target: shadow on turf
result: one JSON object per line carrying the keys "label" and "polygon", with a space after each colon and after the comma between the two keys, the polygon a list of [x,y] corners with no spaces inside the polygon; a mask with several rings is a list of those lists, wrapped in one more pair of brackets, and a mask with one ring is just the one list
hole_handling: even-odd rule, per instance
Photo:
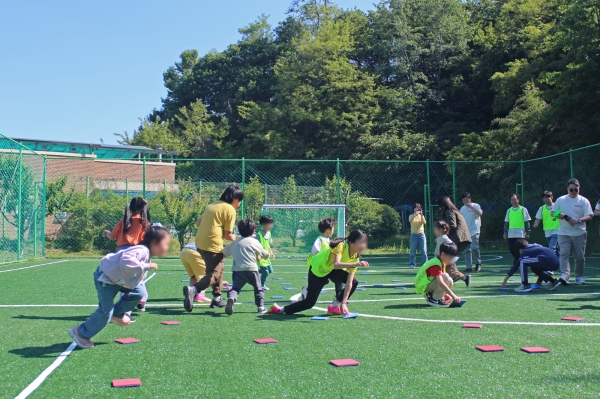
{"label": "shadow on turf", "polygon": [[22,315],[13,316],[13,319],[34,320],[46,320],[67,321],[76,321],[85,322],[89,316],[38,316]]}
{"label": "shadow on turf", "polygon": [[[27,347],[9,350],[9,353],[17,355],[23,358],[55,358],[64,351],[71,343],[58,343],[47,346],[33,347]],[[105,342],[94,342],[95,347],[96,346],[108,344]]]}
{"label": "shadow on turf", "polygon": [[435,308],[431,306],[427,306],[424,302],[420,302],[418,303],[405,303],[385,306],[384,309],[433,309]]}
{"label": "shadow on turf", "polygon": [[[191,315],[189,316],[207,315],[213,317],[220,317],[225,316],[224,309],[213,309],[209,310],[204,307],[202,308],[195,308],[193,312],[190,313],[184,310],[183,307],[180,309],[158,308],[154,308],[146,307],[146,313],[150,313],[158,315],[169,316],[184,316]],[[199,311],[200,309],[205,311]]]}

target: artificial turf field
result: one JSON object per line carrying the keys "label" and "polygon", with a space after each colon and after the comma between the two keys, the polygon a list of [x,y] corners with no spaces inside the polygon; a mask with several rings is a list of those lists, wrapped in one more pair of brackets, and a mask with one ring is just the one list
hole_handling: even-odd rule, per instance
{"label": "artificial turf field", "polygon": [[[182,308],[182,279],[188,279],[178,259],[158,260],[159,272],[146,283],[150,296],[146,312],[134,314],[138,321],[124,328],[111,324],[95,337],[96,348],[73,351],[30,397],[35,398],[180,398],[184,397],[349,398],[485,398],[577,398],[598,397],[600,390],[600,305],[600,277],[600,258],[588,257],[586,270],[587,286],[562,287],[552,293],[543,288],[526,295],[497,289],[509,265],[509,256],[484,255],[483,271],[474,275],[470,290],[458,281],[455,292],[468,301],[461,309],[431,308],[411,288],[415,271],[407,268],[407,256],[364,257],[371,263],[370,269],[359,269],[358,279],[366,281],[364,291],[357,291],[350,301],[350,310],[361,314],[356,320],[331,317],[326,321],[312,321],[309,317],[325,313],[316,309],[294,316],[257,314],[250,286],[242,292],[233,316],[224,315],[224,309],[209,309],[206,304],[196,306],[191,314]],[[70,345],[68,329],[84,321],[95,308],[96,296],[91,275],[99,260],[46,260],[0,267],[0,397],[12,398],[19,394]],[[283,295],[287,300],[305,284],[306,266],[302,259],[275,259],[273,275],[265,296],[268,305],[272,295]],[[138,377],[144,384],[138,388],[111,389],[111,380]],[[362,363],[357,367],[336,368],[328,364],[329,359],[353,358]],[[502,353],[481,353],[474,346],[494,344],[506,348]],[[552,350],[546,354],[527,354],[518,350],[525,346],[541,346]],[[139,344],[119,345],[112,340],[129,336],[142,340]],[[278,344],[256,345],[254,338],[277,338]],[[482,329],[461,329],[463,322],[482,322]],[[583,322],[560,321],[563,316],[582,316]],[[323,310],[332,297],[331,292],[321,295]],[[178,320],[182,325],[162,326],[160,321]],[[230,263],[227,263],[225,279],[231,281]],[[284,281],[297,290],[283,290]],[[373,288],[372,284],[385,284],[385,288]],[[510,287],[518,286],[516,275]],[[393,288],[406,284],[404,291]]]}

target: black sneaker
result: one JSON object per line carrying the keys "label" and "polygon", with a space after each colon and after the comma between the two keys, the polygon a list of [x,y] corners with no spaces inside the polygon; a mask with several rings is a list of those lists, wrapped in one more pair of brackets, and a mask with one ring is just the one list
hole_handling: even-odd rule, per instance
{"label": "black sneaker", "polygon": [[471,283],[471,275],[466,275],[464,281],[468,289],[469,287],[470,289]]}
{"label": "black sneaker", "polygon": [[473,269],[471,268],[466,268],[465,271],[465,273],[469,273],[473,272]]}
{"label": "black sneaker", "polygon": [[222,308],[227,306],[227,302],[222,299],[219,301],[213,299],[209,307],[212,308]]}
{"label": "black sneaker", "polygon": [[548,283],[548,290],[553,290],[557,288],[562,285],[561,281],[559,280],[554,279]]}
{"label": "black sneaker", "polygon": [[[231,298],[230,297],[227,301],[225,309],[226,314],[228,315],[232,315],[234,310],[234,300]],[[212,305],[211,306],[212,308]]]}
{"label": "black sneaker", "polygon": [[475,268],[475,272],[480,272],[482,268],[481,265],[482,264],[476,264]]}
{"label": "black sneaker", "polygon": [[434,300],[432,296],[428,295],[427,299],[427,303],[429,306],[438,307],[448,307],[449,305],[449,303],[448,303],[443,300]]}

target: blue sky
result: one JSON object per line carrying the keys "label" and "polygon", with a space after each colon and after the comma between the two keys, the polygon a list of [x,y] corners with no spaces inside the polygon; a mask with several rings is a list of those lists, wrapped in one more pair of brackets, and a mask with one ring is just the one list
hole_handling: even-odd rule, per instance
{"label": "blue sky", "polygon": [[[155,1],[151,0],[59,1],[31,0],[27,1],[2,1],[0,5],[0,133],[12,137],[94,142],[116,143],[115,132],[132,132],[139,124],[138,118],[144,117],[154,108],[160,108],[160,99],[166,95],[161,74],[177,60],[182,50],[197,49],[201,55],[213,49],[221,51],[241,38],[237,29],[247,25],[262,13],[268,15],[272,26],[283,19],[291,0],[225,0]],[[344,8],[373,9],[375,0],[338,0],[337,4]]]}

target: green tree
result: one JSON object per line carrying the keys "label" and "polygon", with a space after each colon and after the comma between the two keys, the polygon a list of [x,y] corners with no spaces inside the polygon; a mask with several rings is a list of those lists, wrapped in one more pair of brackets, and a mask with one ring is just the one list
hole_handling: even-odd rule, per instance
{"label": "green tree", "polygon": [[134,132],[131,138],[127,132],[114,134],[118,137],[118,144],[140,146],[145,146],[154,149],[160,147],[165,150],[181,152],[185,155],[189,154],[190,150],[184,144],[180,137],[176,136],[170,129],[170,121],[161,121],[160,117],[156,117],[154,121],[147,119],[140,120],[142,125]]}
{"label": "green tree", "polygon": [[67,187],[69,177],[66,173],[53,181],[46,184],[46,216],[57,215],[58,213],[65,212],[69,207],[75,193],[75,188],[74,184],[70,189],[65,188]]}
{"label": "green tree", "polygon": [[197,188],[190,182],[180,180],[177,191],[168,192],[163,190],[159,193],[159,198],[164,210],[165,217],[164,224],[174,230],[177,240],[179,244],[180,250],[187,244],[196,228],[196,222],[202,209],[208,204],[208,198],[203,198]]}
{"label": "green tree", "polygon": [[245,184],[244,191],[244,202],[246,217],[253,220],[257,221],[260,217],[262,206],[265,202],[265,185],[260,181],[259,177],[256,175],[250,178],[248,183]]}

